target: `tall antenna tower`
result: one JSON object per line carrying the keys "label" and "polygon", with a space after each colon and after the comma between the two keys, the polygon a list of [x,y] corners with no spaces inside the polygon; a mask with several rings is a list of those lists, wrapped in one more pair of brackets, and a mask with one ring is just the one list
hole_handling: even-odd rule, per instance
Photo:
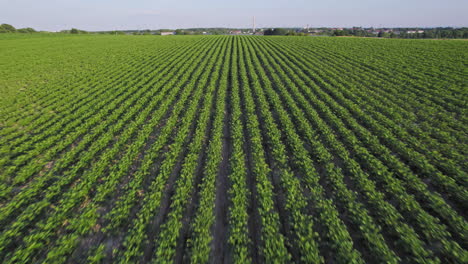
{"label": "tall antenna tower", "polygon": [[255,25],[255,16],[253,16],[253,33],[255,33],[255,28],[256,30]]}

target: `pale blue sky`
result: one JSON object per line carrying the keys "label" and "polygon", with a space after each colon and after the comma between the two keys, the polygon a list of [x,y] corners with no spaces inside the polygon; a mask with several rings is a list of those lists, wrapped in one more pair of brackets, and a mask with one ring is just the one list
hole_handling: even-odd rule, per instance
{"label": "pale blue sky", "polygon": [[257,27],[301,27],[309,24],[310,27],[349,27],[353,26],[396,27],[468,26],[468,0],[361,0],[357,1],[345,0],[308,1],[304,0],[248,0],[228,1],[200,0],[196,1],[182,0],[20,0],[0,0],[0,23],[8,23],[18,27],[31,27],[41,30],[53,30],[67,29],[74,27],[86,30],[143,29],[206,27],[251,27],[252,21],[252,15],[256,17]]}

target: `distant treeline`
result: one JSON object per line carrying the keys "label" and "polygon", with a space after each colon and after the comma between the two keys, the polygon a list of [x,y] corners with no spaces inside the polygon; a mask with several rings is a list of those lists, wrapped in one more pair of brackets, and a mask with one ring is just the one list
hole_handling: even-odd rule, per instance
{"label": "distant treeline", "polygon": [[17,29],[11,25],[7,24],[1,24],[0,27],[0,33],[34,33],[37,31],[32,28],[23,28]]}
{"label": "distant treeline", "polygon": [[[295,36],[345,36],[368,37],[399,38],[425,38],[429,39],[438,38],[468,39],[468,27],[458,28],[447,27],[429,28],[364,28],[360,27],[346,28],[259,28],[255,32],[251,29],[227,28],[200,28],[178,29],[164,29],[152,30],[148,29],[140,30],[119,30],[109,31],[89,32],[75,28],[60,31],[59,33],[70,34],[101,34],[124,35],[217,35],[272,35]],[[32,28],[23,28],[17,29],[11,25],[7,24],[0,24],[0,33],[36,33],[37,31]]]}
{"label": "distant treeline", "polygon": [[[13,26],[9,24],[1,24],[0,27],[0,33],[43,33],[47,31],[37,31],[34,29],[29,27],[27,28],[21,28],[17,29]],[[73,28],[69,30],[64,30],[60,31],[60,33],[77,34],[88,34],[89,32],[83,30],[75,29],[77,28]]]}
{"label": "distant treeline", "polygon": [[361,28],[337,29],[327,33],[333,36],[347,36],[370,37],[400,38],[426,38],[430,39],[437,38],[447,38],[464,39],[468,38],[468,28],[465,27],[461,28],[456,28],[447,27],[443,28],[380,28],[376,29],[372,28],[365,29]]}
{"label": "distant treeline", "polygon": [[465,27],[461,28],[453,28],[449,27],[441,28],[368,28],[354,27],[352,28],[321,28],[303,29],[295,28],[289,29],[281,28],[267,29],[263,31],[265,35],[292,35],[301,36],[305,35],[320,36],[345,36],[368,37],[401,38],[426,38],[430,39],[435,38],[447,38],[468,39],[468,28]]}
{"label": "distant treeline", "polygon": [[295,30],[280,28],[275,28],[273,29],[267,29],[263,31],[263,34],[266,35],[278,35],[295,36],[303,36],[308,35],[307,32],[299,30]]}

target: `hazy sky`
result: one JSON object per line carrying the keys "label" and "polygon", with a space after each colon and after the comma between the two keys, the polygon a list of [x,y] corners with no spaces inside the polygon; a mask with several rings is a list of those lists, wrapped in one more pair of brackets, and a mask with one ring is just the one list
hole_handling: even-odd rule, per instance
{"label": "hazy sky", "polygon": [[18,28],[23,27],[32,27],[39,30],[49,30],[54,31],[74,27],[86,30],[138,29],[180,28],[197,27],[252,27],[252,16],[256,17],[257,27],[294,27],[308,25],[312,27],[326,26],[331,27],[370,26],[379,27],[384,26],[393,27],[416,26],[420,27],[437,26],[468,26],[468,0],[327,0],[323,1],[305,0],[237,0],[228,1],[218,0],[98,0],[0,0],[0,23],[8,23]]}

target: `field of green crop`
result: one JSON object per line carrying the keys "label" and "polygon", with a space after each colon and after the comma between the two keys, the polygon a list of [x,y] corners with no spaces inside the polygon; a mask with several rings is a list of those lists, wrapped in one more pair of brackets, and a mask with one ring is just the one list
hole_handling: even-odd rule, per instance
{"label": "field of green crop", "polygon": [[0,263],[412,263],[468,263],[468,115],[468,41],[451,40],[412,40],[345,38],[222,36],[127,36],[5,35],[0,37]]}

